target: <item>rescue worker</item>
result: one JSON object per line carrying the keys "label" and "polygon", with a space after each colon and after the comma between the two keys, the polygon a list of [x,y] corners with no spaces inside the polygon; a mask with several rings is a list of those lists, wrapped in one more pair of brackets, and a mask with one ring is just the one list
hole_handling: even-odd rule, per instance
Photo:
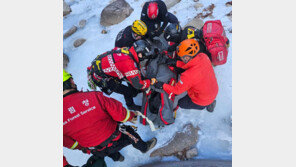
{"label": "rescue worker", "polygon": [[118,34],[116,38],[115,45],[115,47],[132,47],[133,43],[138,40],[143,39],[147,32],[147,27],[145,23],[143,21],[139,20],[135,20],[132,25],[129,26],[124,29],[121,30]]}
{"label": "rescue worker", "polygon": [[163,32],[168,23],[178,23],[178,20],[176,16],[171,13],[167,11],[167,8],[164,2],[160,0],[151,0],[153,1],[149,1],[144,4],[141,14],[141,20],[147,25],[148,31],[146,37],[152,39],[156,36],[160,36]]}
{"label": "rescue worker", "polygon": [[[91,66],[88,69],[88,81],[90,88],[94,90],[96,86],[100,87],[103,92],[109,95],[113,92],[115,92],[123,95],[127,105],[128,109],[133,110],[140,111],[142,106],[135,105],[133,99],[139,92],[139,91],[144,90],[150,87],[150,80],[148,79],[142,80],[141,74],[139,70],[140,66],[139,62],[145,59],[147,59],[154,53],[147,41],[141,40],[137,40],[131,48],[119,48],[115,47],[114,49],[110,51],[100,55],[93,61]],[[127,81],[128,86],[122,84],[122,81]]]}
{"label": "rescue worker", "polygon": [[200,47],[198,43],[195,39],[186,39],[180,43],[180,44],[177,48],[177,54],[182,61],[177,61],[176,66],[185,70],[183,73],[181,73],[179,81],[173,86],[169,85],[162,82],[155,82],[154,86],[159,89],[162,89],[168,93],[168,94],[173,93],[177,95],[187,91],[187,95],[179,100],[178,103],[179,107],[186,109],[196,109],[201,110],[205,108],[210,112],[213,112],[216,102],[215,98],[216,98],[218,91],[218,86],[214,71],[211,62],[206,54],[200,52]]}
{"label": "rescue worker", "polygon": [[63,73],[63,146],[72,149],[77,149],[81,150],[85,153],[92,154],[96,157],[95,160],[108,156],[115,161],[123,161],[124,157],[118,152],[124,147],[131,144],[143,153],[145,153],[154,147],[158,139],[153,138],[147,142],[144,142],[131,126],[122,125],[118,122],[125,122],[129,121],[134,123],[136,120],[136,114],[123,107],[121,103],[114,99],[104,96],[102,92],[93,91],[89,92],[78,92],[77,87],[74,82],[72,76],[64,70]]}
{"label": "rescue worker", "polygon": [[[186,39],[191,39],[193,38],[197,40],[199,44],[200,48],[200,52],[206,53],[212,62],[212,58],[210,53],[207,49],[204,43],[203,38],[203,34],[202,30],[199,29],[192,26],[188,26],[183,29],[183,31],[179,23],[172,23],[167,26],[164,32],[164,37],[169,43],[170,47],[168,48],[168,52],[172,52],[176,50],[176,48],[180,43],[182,41]],[[229,41],[227,38],[227,44],[229,48]]]}

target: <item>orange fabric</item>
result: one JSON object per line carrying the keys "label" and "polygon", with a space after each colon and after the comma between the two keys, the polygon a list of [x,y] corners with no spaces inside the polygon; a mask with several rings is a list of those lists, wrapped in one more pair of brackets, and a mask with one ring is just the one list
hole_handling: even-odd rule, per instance
{"label": "orange fabric", "polygon": [[177,61],[177,66],[186,70],[182,73],[178,82],[174,87],[168,84],[163,84],[163,88],[168,94],[172,92],[177,95],[187,91],[188,95],[192,100],[195,103],[202,106],[206,106],[212,103],[215,99],[218,93],[218,85],[213,68],[209,59],[207,55],[203,53],[199,53],[198,55],[186,64],[180,61]]}

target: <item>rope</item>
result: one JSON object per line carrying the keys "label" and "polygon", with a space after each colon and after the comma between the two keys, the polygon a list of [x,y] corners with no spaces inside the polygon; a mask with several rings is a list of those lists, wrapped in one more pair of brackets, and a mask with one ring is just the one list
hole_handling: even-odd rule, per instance
{"label": "rope", "polygon": [[154,125],[152,121],[150,120],[144,115],[140,112],[138,111],[134,111],[137,112],[138,115],[145,119],[146,119],[146,120],[148,123],[150,127],[151,131],[155,131],[156,130]]}

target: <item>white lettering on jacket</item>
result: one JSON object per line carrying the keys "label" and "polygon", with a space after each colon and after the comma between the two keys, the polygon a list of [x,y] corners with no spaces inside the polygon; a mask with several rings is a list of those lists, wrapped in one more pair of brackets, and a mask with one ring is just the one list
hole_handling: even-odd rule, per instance
{"label": "white lettering on jacket", "polygon": [[85,114],[90,112],[91,111],[92,111],[96,109],[96,106],[93,106],[89,108],[83,111],[82,111],[74,116],[69,118],[65,121],[63,122],[63,126],[72,121],[78,118],[83,115],[85,115]]}

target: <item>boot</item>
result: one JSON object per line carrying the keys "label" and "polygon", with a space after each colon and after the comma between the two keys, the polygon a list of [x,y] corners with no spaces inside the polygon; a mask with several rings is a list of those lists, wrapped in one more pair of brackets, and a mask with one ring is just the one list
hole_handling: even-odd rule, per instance
{"label": "boot", "polygon": [[141,106],[133,104],[126,107],[129,108],[127,109],[134,111],[141,111]]}
{"label": "boot", "polygon": [[120,154],[120,156],[118,160],[118,161],[123,162],[125,158],[124,157],[124,156]]}
{"label": "boot", "polygon": [[110,155],[107,156],[110,157],[113,161],[117,162],[115,161],[120,161],[120,162],[124,161],[124,156],[120,154],[122,153],[118,152]]}
{"label": "boot", "polygon": [[150,140],[146,142],[147,146],[147,150],[141,153],[145,153],[152,149],[156,144],[157,143],[157,139],[155,137]]}
{"label": "boot", "polygon": [[214,102],[207,106],[206,109],[208,112],[213,112],[216,105],[216,100],[214,100]]}

